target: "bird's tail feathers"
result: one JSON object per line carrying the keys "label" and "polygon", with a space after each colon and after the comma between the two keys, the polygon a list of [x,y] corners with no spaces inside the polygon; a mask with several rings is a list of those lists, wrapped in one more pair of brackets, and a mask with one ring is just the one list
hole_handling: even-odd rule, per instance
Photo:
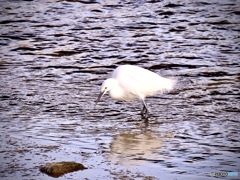
{"label": "bird's tail feathers", "polygon": [[177,82],[177,79],[171,78],[163,78],[159,84],[160,87],[159,88],[161,92],[168,92],[174,89],[175,86]]}

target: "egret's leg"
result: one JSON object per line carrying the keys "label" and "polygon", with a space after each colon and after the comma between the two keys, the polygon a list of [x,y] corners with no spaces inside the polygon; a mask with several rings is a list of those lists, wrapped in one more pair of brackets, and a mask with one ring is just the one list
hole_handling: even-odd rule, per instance
{"label": "egret's leg", "polygon": [[144,118],[148,118],[148,110],[144,107],[146,106],[144,106],[141,112],[141,116]]}
{"label": "egret's leg", "polygon": [[144,114],[146,110],[145,106],[144,105],[141,111],[141,115],[143,115]]}
{"label": "egret's leg", "polygon": [[143,108],[141,112],[142,116],[144,116],[144,118],[148,118],[149,113],[148,115],[149,112],[146,104],[144,100],[145,99],[142,100],[143,104]]}

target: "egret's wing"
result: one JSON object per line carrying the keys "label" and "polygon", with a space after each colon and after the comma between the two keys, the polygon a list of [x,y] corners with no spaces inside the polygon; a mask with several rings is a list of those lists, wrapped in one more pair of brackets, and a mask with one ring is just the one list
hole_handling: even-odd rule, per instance
{"label": "egret's wing", "polygon": [[119,83],[120,86],[127,92],[128,92],[145,97],[145,96],[149,96],[155,94],[160,91],[165,92],[163,91],[168,91],[172,89],[174,85],[174,81],[170,79],[164,78],[155,73],[145,69],[135,66],[127,65],[123,65],[116,69],[113,74],[113,77],[117,79]]}

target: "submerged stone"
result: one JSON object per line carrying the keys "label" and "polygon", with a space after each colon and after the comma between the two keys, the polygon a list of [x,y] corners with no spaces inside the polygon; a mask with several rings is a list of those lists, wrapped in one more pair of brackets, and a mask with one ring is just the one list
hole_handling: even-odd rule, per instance
{"label": "submerged stone", "polygon": [[40,171],[47,174],[48,175],[54,177],[59,177],[67,173],[73,172],[75,171],[87,169],[83,164],[74,162],[68,162],[62,161],[64,162],[58,162],[48,163],[45,165],[40,167]]}

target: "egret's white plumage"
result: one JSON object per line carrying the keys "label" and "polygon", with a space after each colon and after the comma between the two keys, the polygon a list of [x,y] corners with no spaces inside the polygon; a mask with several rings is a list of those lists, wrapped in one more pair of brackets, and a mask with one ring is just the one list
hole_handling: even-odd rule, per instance
{"label": "egret's white plumage", "polygon": [[143,114],[148,115],[147,107],[145,101],[144,102],[145,97],[151,96],[156,94],[171,91],[174,87],[176,81],[172,79],[162,77],[155,73],[146,69],[137,66],[129,65],[121,65],[113,71],[112,77],[104,81],[101,87],[101,92],[98,98],[97,103],[106,92],[110,91],[110,96],[114,99],[127,101],[135,99],[141,99],[144,105]]}

